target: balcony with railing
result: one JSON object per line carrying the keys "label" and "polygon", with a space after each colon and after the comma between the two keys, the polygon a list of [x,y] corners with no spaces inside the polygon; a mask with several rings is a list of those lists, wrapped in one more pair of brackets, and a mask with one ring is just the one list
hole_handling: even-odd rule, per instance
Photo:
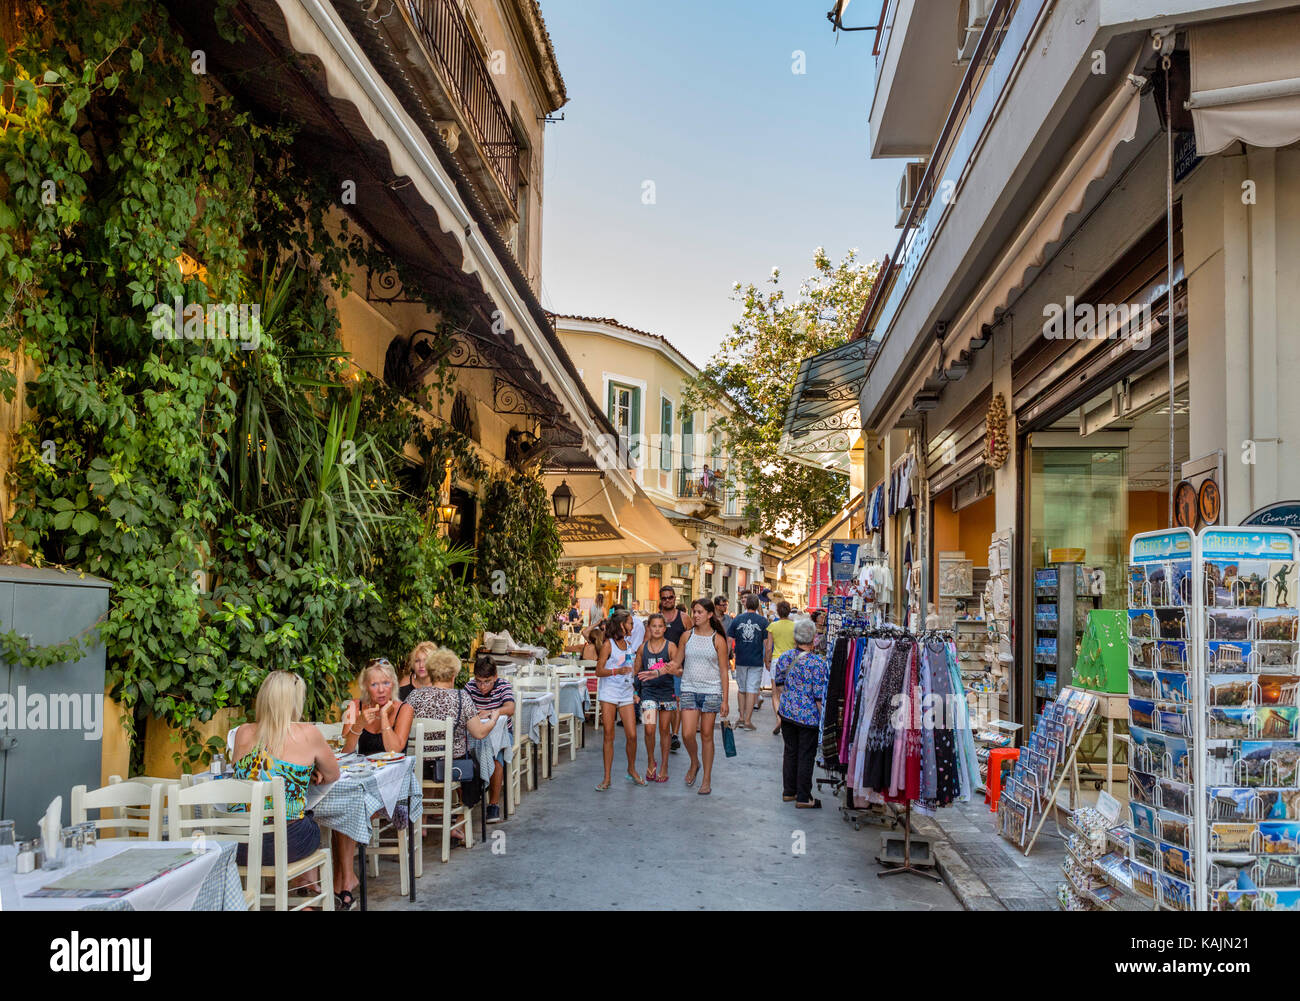
{"label": "balcony with railing", "polygon": [[745,502],[744,493],[738,483],[730,481],[725,470],[709,466],[683,467],[677,470],[676,496],[681,499],[701,501],[710,514],[719,514],[723,517],[741,517],[744,513]]}
{"label": "balcony with railing", "polygon": [[397,0],[397,6],[420,42],[444,89],[457,106],[457,118],[463,121],[491,176],[500,190],[499,199],[513,211],[519,179],[520,147],[508,113],[493,82],[491,71],[471,36],[463,14],[454,0]]}

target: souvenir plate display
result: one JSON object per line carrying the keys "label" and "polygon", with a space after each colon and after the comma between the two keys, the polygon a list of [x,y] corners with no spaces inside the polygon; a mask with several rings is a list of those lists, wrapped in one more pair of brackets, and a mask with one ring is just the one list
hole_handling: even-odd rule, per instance
{"label": "souvenir plate display", "polygon": [[[1135,888],[1165,909],[1280,910],[1300,908],[1300,620],[1297,616],[1294,577],[1299,555],[1296,535],[1285,529],[1208,527],[1196,536],[1179,529],[1136,536],[1131,543],[1129,576],[1130,798],[1127,847]],[[1139,888],[1137,873],[1150,874]]]}

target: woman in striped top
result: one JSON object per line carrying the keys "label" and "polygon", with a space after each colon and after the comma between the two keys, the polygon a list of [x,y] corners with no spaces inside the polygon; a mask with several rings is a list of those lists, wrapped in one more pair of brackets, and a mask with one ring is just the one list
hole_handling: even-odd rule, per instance
{"label": "woman in striped top", "polygon": [[711,791],[711,770],[715,751],[713,733],[717,715],[720,711],[725,720],[728,712],[728,650],[725,635],[714,616],[713,602],[707,598],[697,598],[690,607],[695,628],[684,635],[677,649],[672,671],[682,675],[682,690],[681,701],[683,742],[687,748],[691,763],[684,780],[688,787],[693,785],[702,764],[696,746],[696,731],[700,732],[702,747],[703,780],[698,795],[709,795]]}

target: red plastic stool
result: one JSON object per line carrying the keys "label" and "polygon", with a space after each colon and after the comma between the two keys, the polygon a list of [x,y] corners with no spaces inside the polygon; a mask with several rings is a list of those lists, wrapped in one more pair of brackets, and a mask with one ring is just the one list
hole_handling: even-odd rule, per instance
{"label": "red plastic stool", "polygon": [[1002,788],[1002,767],[1004,763],[1012,763],[1018,761],[1020,752],[1018,748],[995,748],[990,750],[988,762],[988,776],[986,784],[985,802],[989,804],[991,812],[996,812]]}

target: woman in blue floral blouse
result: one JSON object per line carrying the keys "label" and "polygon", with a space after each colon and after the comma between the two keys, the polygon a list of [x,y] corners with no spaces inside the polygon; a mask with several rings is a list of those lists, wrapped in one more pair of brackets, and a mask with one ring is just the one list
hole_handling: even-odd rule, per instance
{"label": "woman in blue floral blouse", "polygon": [[821,802],[812,797],[811,790],[817,740],[829,674],[829,665],[823,656],[812,651],[817,630],[812,620],[805,619],[794,623],[795,649],[787,652],[780,657],[773,670],[773,686],[783,686],[779,709],[784,746],[783,767],[783,802],[796,801],[796,808],[821,808]]}

